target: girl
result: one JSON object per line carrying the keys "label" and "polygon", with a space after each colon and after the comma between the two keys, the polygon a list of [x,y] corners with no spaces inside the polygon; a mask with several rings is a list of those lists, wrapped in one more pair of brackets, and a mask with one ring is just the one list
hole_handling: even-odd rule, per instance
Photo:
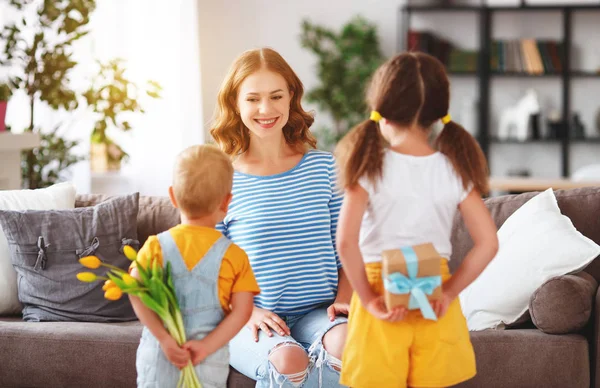
{"label": "girl", "polygon": [[230,343],[232,366],[245,375],[257,381],[257,387],[279,386],[338,387],[342,351],[346,332],[346,318],[339,315],[347,314],[351,292],[335,250],[335,236],[338,216],[342,198],[336,188],[335,162],[331,154],[315,150],[316,141],[309,130],[314,118],[302,109],[303,85],[291,68],[277,52],[266,48],[244,52],[233,64],[220,90],[215,122],[211,133],[222,149],[234,159],[233,200],[221,227],[224,234],[246,251],[262,293],[256,297],[252,316],[247,325]]}
{"label": "girl", "polygon": [[[465,320],[457,298],[458,294],[480,274],[496,254],[498,244],[495,225],[480,196],[487,191],[487,168],[485,158],[475,139],[448,116],[449,98],[449,83],[442,64],[432,56],[420,53],[404,53],[389,60],[376,71],[367,94],[368,105],[372,110],[371,118],[356,127],[340,142],[337,152],[341,168],[340,181],[346,192],[339,222],[337,243],[344,269],[355,292],[351,304],[347,343],[343,358],[341,384],[357,387],[444,387],[457,384],[473,377],[476,372],[474,354]],[[449,260],[452,250],[450,241],[453,218],[459,210],[474,241],[474,246],[454,275],[450,276],[447,259],[442,262],[443,297],[432,306],[439,320],[425,320],[419,310],[408,311],[402,307],[387,311],[383,299],[383,283],[381,271],[381,251],[431,242],[442,256]],[[445,126],[436,139],[437,151],[428,142],[431,126],[440,119]]]}

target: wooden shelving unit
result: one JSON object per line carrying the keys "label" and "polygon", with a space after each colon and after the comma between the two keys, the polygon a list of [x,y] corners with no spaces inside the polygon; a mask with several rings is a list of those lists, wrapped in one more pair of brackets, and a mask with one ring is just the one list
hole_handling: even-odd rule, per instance
{"label": "wooden shelving unit", "polygon": [[[579,70],[571,68],[570,56],[572,43],[572,17],[575,12],[600,11],[600,5],[581,5],[515,6],[511,7],[497,6],[443,6],[405,5],[399,9],[398,52],[406,48],[406,38],[410,26],[411,16],[415,13],[444,13],[471,12],[478,16],[479,51],[477,72],[449,72],[450,77],[476,77],[478,82],[480,112],[478,116],[478,139],[484,152],[489,158],[490,146],[494,144],[529,144],[536,143],[561,144],[561,173],[563,177],[570,177],[570,144],[591,143],[600,143],[600,139],[572,139],[568,136],[572,131],[567,128],[565,137],[558,139],[549,139],[533,140],[525,142],[511,141],[501,141],[492,138],[490,131],[490,79],[495,78],[538,78],[547,79],[558,78],[560,82],[562,103],[561,104],[561,117],[566,126],[570,125],[571,108],[571,81],[575,78],[600,78],[600,73]],[[560,12],[561,18],[563,53],[561,60],[562,64],[562,72],[535,75],[526,73],[502,72],[491,71],[490,65],[492,38],[491,33],[494,14],[501,12],[550,12]]]}

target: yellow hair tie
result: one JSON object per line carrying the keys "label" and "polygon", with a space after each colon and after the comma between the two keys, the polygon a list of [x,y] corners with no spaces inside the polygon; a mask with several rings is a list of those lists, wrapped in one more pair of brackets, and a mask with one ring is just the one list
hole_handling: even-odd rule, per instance
{"label": "yellow hair tie", "polygon": [[382,119],[382,117],[380,113],[376,111],[371,111],[370,117],[370,121],[371,120],[377,123],[378,122]]}
{"label": "yellow hair tie", "polygon": [[449,114],[445,115],[445,116],[441,118],[442,123],[445,124],[446,124],[453,120],[452,119],[450,114]]}

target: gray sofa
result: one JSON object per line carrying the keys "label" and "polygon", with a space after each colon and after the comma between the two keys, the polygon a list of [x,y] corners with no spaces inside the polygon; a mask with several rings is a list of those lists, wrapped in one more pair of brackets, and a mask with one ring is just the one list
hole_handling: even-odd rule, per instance
{"label": "gray sofa", "polygon": [[[135,387],[135,354],[141,331],[140,325],[136,322],[102,324],[98,323],[60,323],[56,322],[26,323],[18,317],[0,317],[0,387]],[[490,330],[472,333],[478,368],[478,376],[460,387],[541,387],[600,388],[598,335],[600,319],[600,295],[596,294],[594,310],[590,321],[583,330],[573,333],[558,335],[545,334],[526,321],[521,327],[508,330]],[[578,230],[600,244],[600,188],[587,188],[556,192],[560,208],[571,219]],[[150,235],[164,230],[178,223],[178,213],[165,198],[141,197],[138,219],[138,238],[142,242]],[[535,194],[527,193],[487,199],[486,203],[499,227],[509,215]],[[454,269],[473,243],[458,217],[453,235],[454,252],[451,265]],[[254,387],[253,381],[232,370],[228,386],[237,388]],[[89,206],[106,199],[102,196],[86,195],[78,197],[76,207]],[[584,270],[600,282],[600,258]]]}

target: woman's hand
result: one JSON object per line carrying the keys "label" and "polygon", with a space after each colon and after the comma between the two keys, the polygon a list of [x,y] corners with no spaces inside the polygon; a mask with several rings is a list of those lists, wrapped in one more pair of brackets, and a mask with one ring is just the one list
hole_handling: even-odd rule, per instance
{"label": "woman's hand", "polygon": [[289,335],[291,334],[289,327],[286,324],[278,315],[268,310],[262,309],[255,306],[250,319],[246,325],[252,332],[255,342],[258,342],[258,331],[261,330],[266,333],[269,337],[273,336],[272,330],[282,336]]}
{"label": "woman's hand", "polygon": [[348,303],[338,302],[339,301],[334,301],[334,303],[328,307],[327,312],[330,321],[334,321],[337,315],[343,315],[348,316],[350,307]]}

